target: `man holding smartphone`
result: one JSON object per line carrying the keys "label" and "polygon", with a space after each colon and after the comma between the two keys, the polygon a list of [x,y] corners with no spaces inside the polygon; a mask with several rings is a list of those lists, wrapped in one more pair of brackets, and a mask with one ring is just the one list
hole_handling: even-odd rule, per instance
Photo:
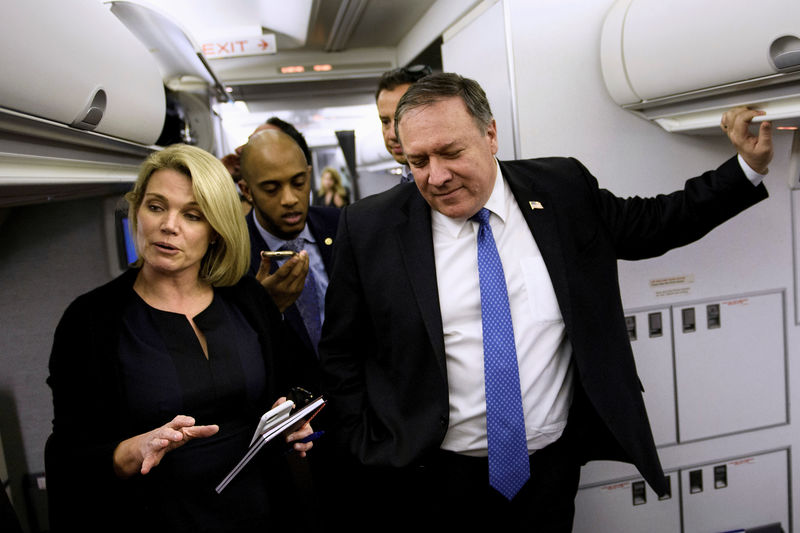
{"label": "man holding smartphone", "polygon": [[[283,314],[287,349],[291,352],[294,375],[300,377],[295,384],[317,394],[321,391],[321,372],[317,349],[324,313],[324,302],[332,260],[331,256],[340,210],[336,208],[310,206],[311,167],[297,140],[282,130],[266,127],[253,133],[240,153],[241,191],[254,208],[246,217],[251,243],[251,274],[256,276]],[[292,460],[296,475],[309,499],[316,499],[317,503],[308,506],[309,513],[306,518],[320,526],[327,514],[323,509],[326,502],[324,486],[334,475],[331,471],[339,461],[331,455],[334,451],[324,441],[319,443],[308,462]],[[324,413],[314,421],[316,430],[324,430],[326,426]]]}
{"label": "man holding smartphone", "polygon": [[339,211],[332,208],[309,207],[311,176],[311,167],[297,142],[285,133],[272,129],[264,129],[251,136],[241,153],[242,192],[254,208],[247,218],[251,242],[251,274],[255,275],[269,293],[291,327],[292,338],[290,342],[300,364],[304,381],[298,384],[317,391],[319,383],[319,367],[317,359],[317,346],[321,324],[324,318],[323,305],[328,283],[328,271]]}

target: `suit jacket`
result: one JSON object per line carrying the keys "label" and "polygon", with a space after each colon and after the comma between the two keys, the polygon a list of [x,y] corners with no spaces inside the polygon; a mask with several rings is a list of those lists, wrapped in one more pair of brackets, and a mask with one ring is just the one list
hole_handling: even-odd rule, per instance
{"label": "suit jacket", "polygon": [[[295,366],[293,373],[299,377],[298,384],[318,394],[321,380],[318,359],[299,311],[294,303],[284,311],[284,321],[287,325],[285,338]],[[331,208],[310,206],[308,213],[306,223],[317,244],[326,271],[330,277],[332,262],[332,250],[340,213],[339,208]],[[259,232],[252,215],[248,215],[246,219],[251,243],[251,264],[249,273],[255,276],[261,263],[260,252],[269,248]],[[278,268],[274,261],[270,267],[273,272]]]}
{"label": "suit jacket", "polygon": [[[657,493],[665,492],[664,479],[649,426],[625,324],[617,277],[617,260],[654,257],[698,239],[719,224],[767,196],[764,186],[753,187],[733,157],[719,168],[687,181],[684,190],[651,198],[619,198],[601,188],[585,168],[575,159],[550,158],[500,163],[500,167],[540,249],[551,278],[572,347],[576,374],[574,399],[566,432],[583,436],[580,463],[600,458],[632,461]],[[320,351],[332,414],[336,415],[342,443],[365,465],[403,467],[424,462],[426,455],[438,450],[448,426],[448,389],[443,337],[434,262],[430,209],[413,184],[404,184],[346,207],[341,217],[327,304],[331,310],[324,325]],[[539,202],[543,209],[533,209],[529,202]]]}

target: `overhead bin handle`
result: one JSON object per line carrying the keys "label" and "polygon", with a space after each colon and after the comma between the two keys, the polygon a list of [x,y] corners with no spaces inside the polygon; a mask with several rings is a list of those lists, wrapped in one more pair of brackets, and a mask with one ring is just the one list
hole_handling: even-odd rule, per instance
{"label": "overhead bin handle", "polygon": [[107,96],[104,88],[97,88],[84,108],[79,112],[77,116],[71,124],[73,127],[84,130],[93,130],[97,127],[105,112],[107,103]]}
{"label": "overhead bin handle", "polygon": [[800,49],[781,53],[774,57],[774,61],[775,65],[778,69],[786,69],[800,66]]}
{"label": "overhead bin handle", "polygon": [[770,47],[770,56],[775,67],[779,70],[785,70],[800,67],[800,38],[789,35],[778,38],[774,41]]}

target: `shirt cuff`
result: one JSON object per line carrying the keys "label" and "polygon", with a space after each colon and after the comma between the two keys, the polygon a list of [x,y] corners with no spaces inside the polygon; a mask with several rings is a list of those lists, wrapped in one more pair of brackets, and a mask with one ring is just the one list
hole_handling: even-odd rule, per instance
{"label": "shirt cuff", "polygon": [[751,183],[755,186],[757,186],[761,184],[766,174],[761,174],[755,171],[748,165],[740,154],[738,154],[737,158],[741,168],[745,175]]}

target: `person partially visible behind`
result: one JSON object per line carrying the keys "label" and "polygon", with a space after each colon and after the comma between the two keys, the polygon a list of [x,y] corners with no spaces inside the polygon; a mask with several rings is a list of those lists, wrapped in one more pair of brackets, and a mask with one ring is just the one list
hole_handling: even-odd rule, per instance
{"label": "person partially visible behind", "polygon": [[[295,126],[275,116],[268,119],[263,126],[258,128],[254,131],[253,135],[263,129],[271,129],[283,132],[291,137],[298,145],[301,149],[308,165],[313,166],[311,151],[303,134],[298,131]],[[238,148],[240,156],[243,146]]]}
{"label": "person partially visible behind", "polygon": [[[298,145],[301,149],[308,165],[312,165],[312,158],[311,151],[303,135],[291,124],[273,115],[264,123],[260,125],[251,133],[250,137],[266,129],[271,129],[283,132],[291,137]],[[240,167],[240,157],[246,143],[235,148],[234,153],[227,154],[221,158],[221,162],[223,163],[238,187],[243,180]],[[252,204],[247,199],[240,189],[240,200],[242,205],[242,209],[245,215],[249,214],[252,208]]]}
{"label": "person partially visible behind", "polygon": [[[220,160],[197,147],[175,145],[150,155],[141,167],[136,184],[126,198],[139,260],[118,278],[77,298],[66,310],[55,331],[47,382],[52,389],[54,409],[53,431],[46,446],[46,468],[51,525],[54,531],[250,531],[281,523],[290,487],[285,451],[304,455],[310,445],[274,443],[278,450],[263,449],[219,495],[214,489],[246,453],[260,415],[279,402],[293,384],[281,342],[281,316],[270,297],[251,276],[245,276],[250,261],[248,232],[233,182]],[[309,435],[312,429],[307,425],[285,439],[289,442]]]}
{"label": "person partially visible behind", "polygon": [[411,65],[413,66],[399,68],[384,72],[379,81],[375,96],[385,147],[394,160],[401,165],[402,176],[400,182],[405,183],[413,182],[413,177],[401,144],[396,133],[395,120],[395,112],[399,101],[411,85],[433,72],[430,66],[424,65]]}
{"label": "person partially visible behind", "polygon": [[231,175],[233,181],[236,186],[243,214],[246,216],[252,209],[252,205],[240,190],[238,185],[241,178],[239,171],[239,159],[237,154],[228,154],[220,160]]}
{"label": "person partially visible behind", "polygon": [[350,203],[349,199],[350,195],[348,189],[343,186],[341,176],[337,170],[331,167],[324,168],[320,177],[320,188],[314,192],[313,204],[316,205],[341,208]]}

